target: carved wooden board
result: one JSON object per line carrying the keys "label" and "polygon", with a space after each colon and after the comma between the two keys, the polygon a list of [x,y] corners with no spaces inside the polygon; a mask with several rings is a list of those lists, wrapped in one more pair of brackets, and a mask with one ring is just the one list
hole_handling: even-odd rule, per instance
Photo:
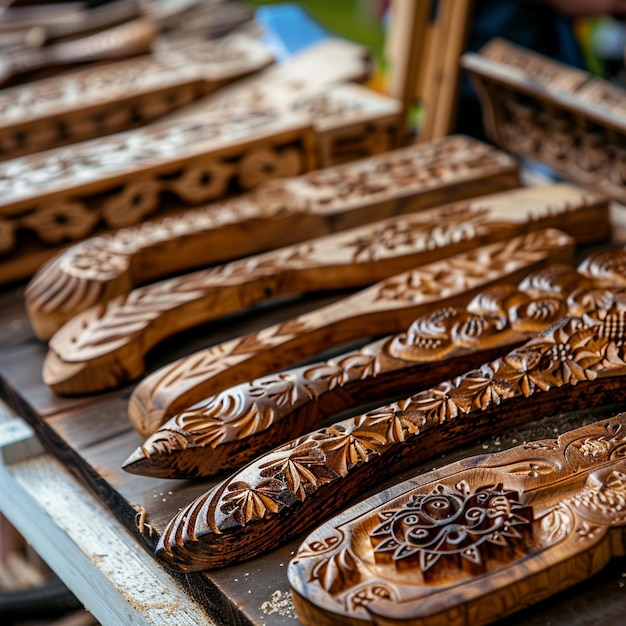
{"label": "carved wooden board", "polygon": [[366,500],[321,526],[306,538],[290,564],[288,574],[298,615],[303,625],[340,624],[467,625],[486,624],[550,596],[591,577],[615,557],[625,557],[624,530],[626,523],[626,413],[571,431],[555,439],[530,442],[499,454],[473,457],[411,479]]}
{"label": "carved wooden board", "polygon": [[507,355],[402,400],[306,434],[259,457],[192,502],[175,516],[159,539],[157,554],[168,566],[182,570],[197,570],[226,565],[270,550],[331,515],[369,487],[375,486],[386,473],[393,473],[499,428],[532,420],[538,413],[549,414],[572,410],[582,403],[587,406],[626,401],[625,301],[623,292],[605,293],[595,310],[580,317],[567,317]]}
{"label": "carved wooden board", "polygon": [[[327,306],[249,335],[237,338],[188,355],[149,375],[136,386],[129,401],[129,417],[136,430],[145,436],[153,432],[174,414],[229,386],[284,368],[331,347],[347,342],[404,329],[418,315],[437,305],[465,302],[482,289],[497,282],[518,280],[530,271],[551,262],[571,258],[573,240],[559,231],[545,230],[480,247],[390,278]],[[61,391],[93,389],[100,382],[100,388],[124,375],[126,364],[119,364],[103,373],[98,367],[86,367],[81,363],[75,363],[73,369],[65,368],[58,374],[53,368],[54,360],[48,371],[48,381]]]}
{"label": "carved wooden board", "polygon": [[70,143],[122,131],[149,122],[212,92],[229,81],[258,70],[272,62],[272,55],[268,48],[253,38],[238,33],[216,41],[195,41],[189,45],[166,49],[156,45],[153,54],[75,71],[0,91],[0,159],[8,159]]}
{"label": "carved wooden board", "polygon": [[156,122],[146,127],[7,161],[0,163],[0,253],[9,258],[2,262],[2,282],[27,276],[38,267],[42,260],[62,244],[83,239],[99,230],[130,226],[165,208],[181,208],[181,203],[196,205],[219,198],[236,189],[249,190],[265,180],[283,176],[293,176],[312,169],[315,164],[315,146],[312,128],[299,116],[259,109],[254,111],[239,111],[229,116],[209,115],[176,123]]}
{"label": "carved wooden board", "polygon": [[[26,303],[36,334],[48,340],[58,328],[79,312],[116,296],[126,294],[134,287],[174,274],[287,244],[383,218],[391,214],[412,212],[445,201],[457,200],[516,186],[518,181],[516,164],[511,158],[481,143],[462,137],[451,137],[442,141],[410,147],[373,158],[310,173],[294,179],[266,182],[250,194],[111,234],[93,238],[69,248],[50,261],[33,279],[26,292]],[[516,206],[516,202],[544,207],[540,213],[532,214],[532,220],[551,220],[550,216],[581,241],[599,241],[608,234],[608,206],[604,198],[567,186],[553,186],[541,191],[517,191],[498,212],[489,199],[441,209],[472,214],[485,212],[484,202],[490,203],[489,211],[495,222],[527,222],[528,208]],[[7,243],[14,245],[7,230]],[[505,200],[494,196],[494,204]]]}
{"label": "carved wooden board", "polygon": [[[21,288],[0,292],[0,396],[31,423],[48,450],[85,483],[136,541],[152,553],[157,539],[176,512],[217,483],[217,478],[176,481],[132,475],[121,469],[122,463],[143,441],[129,424],[126,412],[130,386],[104,394],[70,398],[57,396],[42,382],[40,374],[45,354],[45,345],[34,337],[23,308]],[[181,586],[206,608],[209,621],[236,626],[292,626],[299,622],[293,613],[286,568],[300,542],[293,540],[272,551],[231,566],[203,572],[190,572],[175,576]],[[606,626],[622,626],[624,609],[623,564],[615,561],[582,587],[563,592],[548,603],[542,603],[508,619],[507,626],[523,626],[550,621],[555,626],[586,626],[600,623]],[[475,443],[418,463],[410,474],[398,475],[390,471],[380,472],[375,490],[389,486],[420,471],[427,471],[466,456],[504,449],[520,442],[546,438],[586,423],[614,415],[621,407],[615,405],[586,410],[582,402],[574,413],[550,416],[539,410],[533,415],[537,420],[520,427],[495,426]],[[330,297],[310,296],[278,306],[258,308],[254,315],[236,316],[215,325],[207,325],[155,350],[150,359],[151,371],[191,351],[256,331],[329,302]],[[81,517],[75,523],[84,524]]]}
{"label": "carved wooden board", "polygon": [[463,58],[463,65],[473,78],[482,103],[485,128],[492,141],[510,151],[548,164],[565,177],[606,194],[622,203],[626,202],[626,169],[623,146],[626,135],[626,117],[623,103],[626,97],[626,91],[578,70],[563,65],[502,40],[496,39],[488,44],[479,54],[467,53]]}
{"label": "carved wooden board", "polygon": [[[52,336],[43,374],[44,381],[56,390],[64,389],[65,381],[74,377],[78,367],[84,368],[79,377],[88,377],[91,387],[85,391],[98,390],[98,380],[109,387],[108,372],[119,370],[111,378],[116,385],[136,379],[143,373],[145,356],[156,344],[180,332],[270,298],[316,291],[362,287],[442,257],[446,257],[487,242],[508,239],[511,235],[540,228],[572,218],[575,225],[572,230],[588,234],[603,218],[603,211],[589,211],[584,193],[570,201],[567,188],[563,200],[555,203],[557,210],[531,202],[538,194],[512,191],[511,195],[481,202],[485,208],[472,212],[462,206],[394,218],[237,261],[230,264],[176,277],[132,290],[129,294],[108,301],[105,306],[94,306],[76,315]],[[498,216],[514,212],[517,204],[526,205],[506,223],[498,220]],[[575,208],[576,200],[582,200],[580,206],[588,215],[587,223]],[[77,297],[75,292],[65,294],[68,301]]]}
{"label": "carved wooden board", "polygon": [[581,265],[579,271],[568,265],[554,265],[531,274],[518,285],[498,285],[478,294],[467,306],[449,306],[433,309],[413,322],[407,332],[397,334],[328,360],[273,374],[229,388],[174,416],[147,439],[125,462],[124,469],[133,473],[164,478],[191,478],[211,475],[223,470],[236,468],[263,452],[303,433],[340,412],[411,393],[478,365],[543,330],[566,314],[580,315],[604,296],[607,288],[626,286],[626,250],[593,253]]}

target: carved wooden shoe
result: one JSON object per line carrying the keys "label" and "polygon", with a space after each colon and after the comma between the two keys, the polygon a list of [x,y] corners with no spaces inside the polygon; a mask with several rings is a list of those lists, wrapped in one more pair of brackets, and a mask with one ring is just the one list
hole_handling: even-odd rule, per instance
{"label": "carved wooden shoe", "polygon": [[507,355],[415,395],[300,437],[258,458],[191,503],[170,522],[160,538],[156,553],[170,567],[182,570],[198,570],[226,565],[259,554],[276,546],[336,512],[369,487],[376,485],[381,474],[388,476],[460,444],[485,435],[495,427],[516,425],[543,416],[584,407],[609,404],[626,400],[624,339],[626,331],[626,297],[618,292],[599,309],[581,317],[567,317]]}
{"label": "carved wooden shoe", "polygon": [[528,276],[519,286],[499,285],[477,295],[467,307],[449,306],[436,309],[417,319],[406,332],[385,338],[355,351],[342,354],[327,361],[285,371],[232,387],[195,405],[170,419],[141,445],[122,466],[133,473],[165,478],[190,478],[210,475],[242,465],[261,453],[319,425],[323,420],[342,411],[404,395],[465,371],[501,354],[549,326],[565,315],[579,315],[603,300],[609,287],[626,287],[626,251],[617,249],[592,255],[581,265],[582,273],[567,265],[551,266]]}
{"label": "carved wooden shoe", "polygon": [[[481,247],[388,279],[353,295],[321,308],[254,333],[190,354],[152,373],[141,381],[132,393],[129,404],[129,417],[136,430],[144,436],[152,433],[171,416],[208,396],[235,384],[287,367],[326,348],[356,339],[395,332],[407,327],[415,317],[435,305],[467,301],[478,291],[497,282],[520,279],[530,271],[570,256],[572,239],[559,231],[546,230]],[[89,383],[81,378],[82,364],[77,363],[75,373],[64,363],[59,376],[54,371],[54,361],[50,360],[48,364],[51,379],[71,381],[74,373],[82,388]],[[128,368],[129,362],[119,364],[119,368]]]}
{"label": "carved wooden shoe", "polygon": [[297,615],[304,625],[335,624],[396,624],[419,626],[473,626],[492,622],[587,579],[605,566],[611,558],[624,556],[624,531],[626,516],[626,413],[565,433],[555,440],[534,441],[504,452],[467,459],[403,482],[354,506],[319,527],[305,539],[287,569]]}
{"label": "carved wooden shoe", "polygon": [[[25,294],[26,307],[35,332],[41,339],[49,339],[61,326],[83,310],[128,292],[134,287],[179,273],[367,223],[394,214],[402,214],[433,206],[442,201],[459,200],[518,186],[517,166],[511,158],[479,142],[457,136],[388,153],[381,156],[315,172],[291,179],[266,183],[250,194],[206,207],[85,241],[66,250],[43,267],[29,284]],[[602,197],[566,186],[553,186],[541,191],[516,192],[498,213],[494,205],[467,203],[464,210],[472,214],[488,212],[495,222],[527,222],[528,209],[523,203],[543,207],[533,218],[548,219],[550,227],[562,223],[582,241],[599,240],[608,234],[608,205]],[[202,176],[184,178],[181,188],[186,195],[207,193]],[[206,185],[220,185],[227,180],[213,176]]]}
{"label": "carved wooden shoe", "polygon": [[[394,218],[215,268],[173,278],[133,290],[127,296],[108,301],[104,307],[96,306],[76,315],[50,339],[50,353],[44,365],[43,380],[59,393],[84,393],[129,382],[142,374],[145,355],[155,344],[175,334],[270,297],[323,290],[361,287],[442,257],[446,257],[479,244],[508,238],[521,230],[530,230],[558,220],[566,221],[569,216],[575,224],[574,232],[601,210],[587,211],[586,195],[574,193],[573,198],[584,201],[580,210],[587,213],[587,220],[573,210],[569,192],[573,189],[565,188],[562,197],[567,208],[562,219],[555,212],[532,203],[538,194],[516,190],[477,202],[481,207],[474,211],[462,205]],[[498,218],[520,204],[525,207],[512,215],[508,223]],[[120,335],[120,330],[127,328],[125,336]],[[491,209],[484,208],[488,201]]]}

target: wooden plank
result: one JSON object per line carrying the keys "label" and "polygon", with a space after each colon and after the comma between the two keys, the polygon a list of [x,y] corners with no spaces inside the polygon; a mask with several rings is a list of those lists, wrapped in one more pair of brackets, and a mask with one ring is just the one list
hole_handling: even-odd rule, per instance
{"label": "wooden plank", "polygon": [[[136,546],[145,546],[150,552],[165,525],[185,502],[205,492],[215,482],[210,480],[167,481],[127,474],[119,466],[142,441],[130,425],[124,436],[122,432],[130,387],[86,398],[62,400],[49,392],[39,376],[46,349],[30,335],[17,345],[9,343],[0,349],[0,393],[36,427],[39,438],[62,461],[54,466],[66,473],[69,468],[89,489],[78,487],[82,502],[94,494],[136,541]],[[300,541],[293,540],[265,555],[210,572],[186,574],[178,581],[206,610],[217,622],[261,626],[286,626],[295,622],[285,570]],[[549,621],[556,626],[582,626],[590,622],[621,626],[623,611],[622,567],[616,565],[597,576],[585,586],[510,618],[507,623],[521,626],[532,621]],[[323,299],[289,302],[289,307],[262,307],[252,316],[237,317],[180,338],[152,354],[150,364],[151,370],[194,349],[257,330],[320,305]],[[547,417],[522,428],[496,428],[478,443],[417,464],[412,471],[425,471],[468,455],[500,450],[518,442],[553,436],[561,431],[610,414],[603,408]],[[19,497],[17,501],[31,520],[38,501],[48,502],[50,493],[63,493],[63,486],[53,482],[54,468],[48,465],[34,467],[20,464],[25,470],[20,477],[20,485],[30,485],[31,473],[42,476],[41,489],[28,498]],[[91,566],[75,567],[81,559],[63,547],[61,554],[67,556],[76,574],[69,583],[74,591],[80,586]],[[45,517],[34,515],[38,523],[30,529],[38,548],[65,545],[48,538],[41,525]],[[117,626],[121,619],[109,614],[116,601],[107,596],[99,612],[93,611],[104,626]],[[82,524],[73,522],[81,511],[63,498],[60,502],[70,528],[80,537]],[[399,481],[403,476],[385,471],[375,490]],[[99,585],[88,587],[96,596],[95,600],[78,595],[91,608],[103,602]],[[29,328],[22,306],[15,306],[7,299],[8,304],[23,316],[14,320]],[[218,599],[227,603],[229,613],[220,612],[216,605]],[[132,540],[123,559],[135,559]],[[143,505],[145,511],[144,525],[140,532],[138,515]],[[21,493],[13,482],[8,494]],[[114,549],[124,553],[126,544],[121,543]],[[142,606],[133,606],[127,615],[132,615]],[[5,508],[8,501],[1,497],[0,508]],[[125,582],[115,592],[124,594]],[[11,292],[19,304],[20,292]],[[62,556],[52,555],[53,565]]]}

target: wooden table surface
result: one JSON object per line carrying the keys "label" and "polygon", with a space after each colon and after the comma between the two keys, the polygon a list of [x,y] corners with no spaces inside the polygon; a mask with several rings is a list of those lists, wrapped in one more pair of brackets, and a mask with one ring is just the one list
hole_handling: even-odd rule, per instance
{"label": "wooden table surface", "polygon": [[[298,544],[298,539],[270,553],[236,565],[204,573],[176,574],[166,572],[150,555],[159,533],[175,513],[217,480],[167,481],[127,474],[119,466],[142,441],[129,424],[125,410],[132,386],[90,397],[60,398],[47,388],[40,377],[46,346],[32,334],[23,306],[23,288],[19,287],[0,292],[0,398],[32,427],[46,454],[32,443],[4,449],[4,468],[0,476],[0,510],[15,508],[6,498],[13,488],[21,491],[18,517],[26,518],[33,510],[26,537],[36,548],[49,542],[50,530],[61,523],[45,508],[57,499],[44,496],[56,485],[41,478],[51,473],[58,477],[59,501],[65,503],[64,523],[79,539],[85,526],[97,539],[102,534],[105,554],[118,539],[122,548],[116,567],[129,569],[110,584],[111,591],[102,603],[97,601],[102,575],[92,560],[72,566],[72,553],[66,552],[63,564],[58,552],[42,556],[103,624],[119,625],[121,616],[110,608],[117,603],[128,624],[249,624],[260,625],[298,624],[298,620],[284,601],[288,593],[287,564]],[[597,577],[507,619],[505,623],[555,625],[622,624],[626,608],[626,559],[614,562]],[[338,298],[329,294],[316,298],[296,298],[254,308],[249,312],[213,322],[165,343],[149,355],[149,372],[191,351],[273,324]],[[616,406],[545,418],[521,428],[495,433],[488,439],[440,457],[422,462],[402,475],[386,477],[385,486],[465,456],[504,449],[528,440],[554,437],[565,430],[614,414],[626,407]],[[173,594],[185,608],[180,612],[173,603],[146,618],[146,607],[131,601],[137,590],[137,563],[150,563],[149,577],[140,584],[155,587],[144,598],[148,605],[156,603],[155,594]],[[83,493],[85,506],[75,508],[64,492],[72,492],[77,500]],[[142,506],[146,513],[144,530],[141,534],[138,514]],[[92,519],[91,512],[101,507],[103,514]],[[7,454],[7,450],[18,450],[17,458]],[[2,479],[8,473],[12,476],[8,482]]]}

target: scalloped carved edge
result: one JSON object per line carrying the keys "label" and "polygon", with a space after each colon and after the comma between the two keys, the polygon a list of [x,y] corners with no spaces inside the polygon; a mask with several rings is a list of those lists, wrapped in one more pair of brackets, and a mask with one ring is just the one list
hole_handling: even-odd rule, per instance
{"label": "scalloped carved edge", "polygon": [[534,419],[539,411],[546,414],[626,399],[623,377],[626,372],[624,337],[626,333],[626,310],[623,299],[616,299],[608,309],[600,308],[581,317],[567,317],[507,355],[407,398],[297,438],[259,457],[190,504],[171,520],[157,546],[157,555],[172,568],[187,570],[215,567],[253,556],[276,546],[329,514],[376,481],[378,471],[395,472],[459,443],[474,439],[492,428],[494,423],[513,425]]}

